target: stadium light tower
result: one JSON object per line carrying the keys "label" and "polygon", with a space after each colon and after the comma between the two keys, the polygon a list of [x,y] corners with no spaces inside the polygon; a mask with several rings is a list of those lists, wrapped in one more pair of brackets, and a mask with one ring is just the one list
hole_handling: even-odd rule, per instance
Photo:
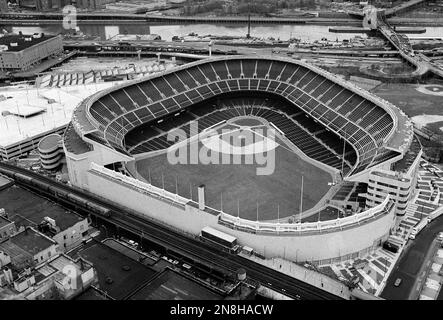
{"label": "stadium light tower", "polygon": [[259,221],[259,205],[257,200],[256,204],[257,204],[256,214],[257,222]]}
{"label": "stadium light tower", "polygon": [[213,56],[212,55],[212,53],[213,41],[211,41],[213,40],[209,41],[208,46],[209,57]]}
{"label": "stadium light tower", "polygon": [[342,175],[343,178],[344,176],[344,163],[345,155],[346,139],[346,130],[344,131],[345,135],[343,139],[344,141],[343,146],[342,163],[341,169]]}
{"label": "stadium light tower", "polygon": [[300,209],[299,207],[300,213],[299,211],[300,217],[300,224],[301,222],[301,216],[303,209],[303,194],[304,180],[304,176],[302,175],[301,185],[301,189],[300,204]]}

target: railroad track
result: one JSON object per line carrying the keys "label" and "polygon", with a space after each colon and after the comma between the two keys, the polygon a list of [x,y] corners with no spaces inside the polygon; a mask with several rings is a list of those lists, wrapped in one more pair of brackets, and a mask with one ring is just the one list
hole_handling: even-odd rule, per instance
{"label": "railroad track", "polygon": [[[0,172],[14,178],[17,173],[83,198],[113,211],[110,217],[98,216],[103,220],[125,230],[157,243],[172,251],[176,251],[193,260],[202,261],[207,265],[235,272],[240,268],[244,268],[249,277],[274,290],[294,299],[309,300],[341,300],[342,298],[309,284],[237,255],[229,254],[200,241],[164,226],[147,218],[109,201],[98,197],[85,191],[73,188],[31,171],[5,163],[0,162]],[[27,185],[24,181],[20,183]]]}

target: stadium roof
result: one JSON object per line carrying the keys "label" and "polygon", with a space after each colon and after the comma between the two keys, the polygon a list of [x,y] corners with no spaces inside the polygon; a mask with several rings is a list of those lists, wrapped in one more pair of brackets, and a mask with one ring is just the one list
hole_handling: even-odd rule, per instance
{"label": "stadium roof", "polygon": [[[61,88],[49,88],[37,89],[20,85],[6,87],[0,88],[0,95],[5,99],[0,99],[0,133],[0,148],[14,145],[22,141],[63,126],[67,125],[71,119],[72,113],[76,106],[85,98],[97,91],[112,86],[112,82],[65,87]],[[21,113],[29,108],[31,110],[42,110],[46,111],[33,116],[29,116],[25,117],[14,115],[19,109]]]}
{"label": "stadium roof", "polygon": [[[22,251],[32,255],[38,254],[40,252],[47,249],[53,245],[56,245],[56,242],[38,232],[31,228],[27,228],[23,231],[9,238],[9,240],[0,244],[0,250],[7,252],[15,251],[20,252]],[[15,248],[19,248],[21,250],[13,249]]]}

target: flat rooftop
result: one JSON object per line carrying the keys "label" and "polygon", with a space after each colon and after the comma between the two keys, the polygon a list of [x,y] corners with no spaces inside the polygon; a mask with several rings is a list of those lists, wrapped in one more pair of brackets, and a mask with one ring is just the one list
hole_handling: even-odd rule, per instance
{"label": "flat rooftop", "polygon": [[165,269],[161,274],[131,297],[131,300],[223,300],[223,296],[214,292],[194,281],[170,269]]}
{"label": "flat rooftop", "polygon": [[[8,50],[5,52],[18,52],[55,37],[55,36],[51,35],[37,34],[30,35],[8,34],[9,35],[0,36],[0,45],[4,45],[8,47]],[[12,46],[11,43],[16,43],[16,46]]]}
{"label": "flat rooftop", "polygon": [[62,138],[60,135],[56,134],[52,134],[43,138],[39,143],[39,148],[45,149],[45,150],[53,148],[59,144],[61,142]]}
{"label": "flat rooftop", "polygon": [[397,176],[397,175],[385,172],[383,172],[375,170],[371,174],[382,177],[392,179],[394,179],[398,181],[405,182],[409,182],[410,180],[409,178],[405,178],[400,175],[401,176]]}
{"label": "flat rooftop", "polygon": [[[67,125],[70,121],[74,110],[81,101],[96,92],[112,86],[112,82],[73,86],[68,86],[60,88],[43,88],[37,89],[31,86],[19,85],[0,88],[0,133],[0,148],[6,148],[17,144],[25,140]],[[41,110],[36,114],[27,112]],[[26,116],[14,114],[23,113],[26,111]]]}
{"label": "flat rooftop", "polygon": [[421,149],[421,146],[419,142],[417,137],[414,134],[414,137],[410,147],[403,158],[394,164],[394,171],[405,172],[407,172],[412,164],[415,160],[419,153]]}
{"label": "flat rooftop", "polygon": [[14,236],[10,237],[10,241],[28,253],[34,255],[50,247],[56,243],[55,241],[51,240],[39,233],[27,227],[24,231],[14,235]]}
{"label": "flat rooftop", "polygon": [[13,223],[10,220],[2,216],[0,216],[0,228],[1,228],[10,224],[11,223]]}
{"label": "flat rooftop", "polygon": [[145,265],[152,265],[156,263],[157,261],[138,251],[119,242],[114,239],[107,239],[103,241],[103,243],[115,250],[136,261],[138,261]]}
{"label": "flat rooftop", "polygon": [[388,142],[387,146],[391,147],[395,149],[401,149],[401,147],[405,145],[408,140],[413,134],[413,128],[408,124],[412,124],[409,118],[397,108],[391,108],[397,116],[398,122],[398,131],[396,131]]}
{"label": "flat rooftop", "polygon": [[8,239],[1,242],[0,243],[0,251],[6,252],[11,258],[12,261],[20,265],[24,263],[29,264],[29,262],[33,260],[32,259],[31,254],[19,246],[15,243],[10,240],[12,239]]}
{"label": "flat rooftop", "polygon": [[63,231],[84,219],[56,204],[36,195],[29,191],[17,186],[12,186],[4,190],[0,191],[0,202],[8,214],[10,219],[16,223],[17,227],[22,226],[33,226],[35,227],[47,216],[55,220],[56,225]]}
{"label": "flat rooftop", "polygon": [[98,243],[79,252],[79,256],[92,263],[98,274],[99,284],[100,289],[104,291],[109,295],[115,299],[120,300],[126,299],[156,274],[156,272],[140,263],[128,257],[114,249],[102,243]]}
{"label": "flat rooftop", "polygon": [[76,300],[108,300],[107,298],[103,296],[103,294],[99,292],[99,291],[92,287],[89,287],[88,289],[73,299]]}
{"label": "flat rooftop", "polygon": [[4,176],[0,175],[0,190],[1,190],[8,187],[8,185],[14,184],[13,183],[13,181],[9,179]]}

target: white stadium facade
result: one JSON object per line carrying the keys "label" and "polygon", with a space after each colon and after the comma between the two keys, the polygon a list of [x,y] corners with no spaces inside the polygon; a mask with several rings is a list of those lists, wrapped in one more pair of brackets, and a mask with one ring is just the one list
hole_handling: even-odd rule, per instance
{"label": "white stadium facade", "polygon": [[[64,135],[64,148],[71,184],[118,203],[175,228],[198,235],[204,227],[209,226],[236,237],[240,245],[252,247],[257,252],[269,258],[278,256],[297,261],[310,261],[317,262],[328,259],[349,259],[369,252],[381,244],[400,222],[405,212],[405,202],[412,197],[421,153],[419,142],[414,138],[412,124],[408,117],[395,106],[321,69],[293,59],[253,56],[225,56],[193,62],[156,75],[124,83],[94,94],[78,105]],[[284,101],[285,109],[279,109],[279,105],[242,106],[242,113],[264,118],[278,128],[279,132],[311,159],[335,170],[339,179],[337,183],[345,190],[347,186],[365,185],[364,191],[358,195],[364,197],[363,207],[349,216],[324,221],[308,222],[253,221],[237,217],[209,207],[140,180],[129,169],[140,154],[165,152],[173,144],[162,135],[145,131],[144,136],[127,135],[141,126],[158,122],[169,115],[183,114],[183,120],[176,116],[173,125],[178,128],[192,120],[206,119],[198,130],[202,131],[224,119],[233,117],[230,106],[204,108],[205,102],[218,97],[228,98],[240,94],[248,96],[267,96]],[[327,202],[332,205],[342,205],[350,198],[335,196]],[[196,104],[203,105],[194,113],[184,112]],[[293,129],[300,127],[308,136],[294,133]],[[340,153],[345,143],[347,152]],[[113,170],[117,162],[119,170]],[[192,136],[198,132],[187,132]],[[346,194],[339,190],[337,194]]]}

